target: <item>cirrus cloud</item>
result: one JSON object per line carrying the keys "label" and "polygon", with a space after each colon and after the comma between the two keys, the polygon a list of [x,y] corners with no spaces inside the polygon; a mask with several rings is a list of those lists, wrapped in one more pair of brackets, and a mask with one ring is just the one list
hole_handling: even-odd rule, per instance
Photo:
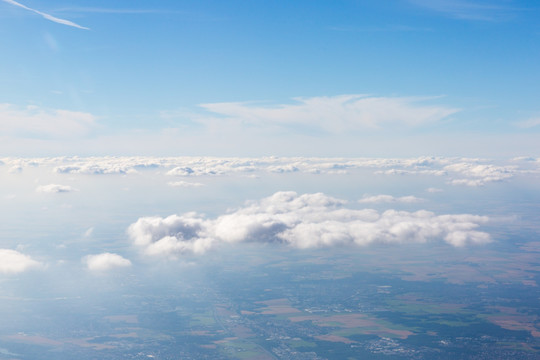
{"label": "cirrus cloud", "polygon": [[201,104],[200,106],[206,110],[242,124],[283,126],[300,125],[318,128],[329,133],[340,133],[345,131],[369,128],[378,128],[386,124],[401,124],[412,126],[438,121],[460,111],[460,109],[438,105],[428,105],[423,103],[434,98],[416,97],[379,97],[354,94],[350,95],[326,96],[306,98],[294,98],[295,104],[281,104],[270,106],[258,105],[247,102],[228,102]]}
{"label": "cirrus cloud", "polygon": [[37,14],[41,16],[46,19],[56,23],[85,30],[89,30],[89,28],[80,25],[68,20],[59,18],[51,15],[26,6],[20,3],[13,0],[1,0],[9,4],[19,7]]}
{"label": "cirrus cloud", "polygon": [[89,113],[60,109],[47,109],[35,106],[20,107],[10,104],[0,104],[0,132],[20,137],[43,138],[66,138],[79,137],[88,134],[95,125],[95,117]]}

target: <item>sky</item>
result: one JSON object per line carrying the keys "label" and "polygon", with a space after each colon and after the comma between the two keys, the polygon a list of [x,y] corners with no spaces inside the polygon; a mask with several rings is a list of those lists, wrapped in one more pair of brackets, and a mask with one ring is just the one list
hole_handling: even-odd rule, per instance
{"label": "sky", "polygon": [[[399,277],[417,271],[410,279],[422,279],[446,287],[449,283],[478,285],[478,294],[495,285],[516,297],[505,285],[516,284],[533,299],[538,283],[538,236],[540,232],[540,2],[521,0],[169,0],[153,1],[131,0],[0,0],[0,319],[0,357],[21,352],[21,358],[36,359],[26,341],[88,352],[87,340],[111,343],[93,324],[113,316],[132,314],[159,314],[179,283],[191,288],[198,298],[214,293],[218,279],[241,281],[257,267],[257,257],[272,264],[277,255],[312,263],[322,260],[336,275],[349,265],[339,260],[345,253],[354,265],[346,271],[373,271]],[[522,309],[534,319],[522,329],[504,321],[507,330],[527,330],[538,344],[537,308]],[[146,336],[142,328],[139,339],[128,336],[119,349],[139,349],[131,346]],[[127,310],[123,301],[138,293],[149,295]],[[204,311],[214,316],[223,299],[215,292],[217,301]],[[170,322],[154,324],[166,336]],[[352,281],[345,285],[354,293],[359,285]],[[256,300],[275,296],[263,290]],[[494,302],[472,299],[495,309]],[[81,358],[75,353],[66,353],[66,358]],[[234,267],[238,277],[225,270]]]}
{"label": "sky", "polygon": [[540,26],[538,22],[540,7],[536,1],[395,0],[389,1],[170,1],[74,1],[1,0],[0,5],[0,150],[4,156],[129,155],[178,156],[182,155],[237,156],[415,156],[432,155],[501,158],[536,155],[540,117],[538,102],[540,75]]}

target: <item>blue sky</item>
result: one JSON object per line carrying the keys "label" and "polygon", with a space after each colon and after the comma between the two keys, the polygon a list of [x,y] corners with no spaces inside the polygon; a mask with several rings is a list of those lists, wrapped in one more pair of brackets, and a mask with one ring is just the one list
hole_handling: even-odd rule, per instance
{"label": "blue sky", "polygon": [[335,155],[352,156],[465,155],[500,156],[535,155],[540,121],[539,91],[540,27],[538,21],[540,6],[534,1],[504,1],[408,0],[382,1],[127,1],[67,1],[5,0],[0,1],[0,105],[0,131],[5,155],[104,155],[108,154],[173,155]]}
{"label": "blue sky", "polygon": [[[460,308],[480,338],[509,345],[509,331],[516,331],[516,352],[538,348],[537,308],[529,300],[537,297],[540,220],[540,88],[540,1],[482,0],[190,0],[143,1],[139,0],[0,0],[0,319],[0,355],[19,356],[43,349],[24,343],[57,344],[67,358],[80,358],[79,351],[95,358],[115,357],[111,351],[127,351],[142,357],[141,342],[188,338],[189,347],[204,343],[220,351],[234,342],[210,341],[206,319],[214,318],[220,339],[243,338],[222,325],[265,315],[262,299],[310,299],[318,278],[346,282],[351,294],[374,294],[375,287],[348,275],[363,270],[395,285],[395,303],[380,303],[391,311],[426,305],[433,287],[443,298],[462,283],[460,305],[449,303],[438,323]],[[218,320],[229,301],[220,294],[220,288],[249,284],[252,271],[264,271],[253,308],[231,320]],[[424,322],[410,331],[421,336],[407,343],[389,334],[399,351],[424,342],[466,352],[480,343],[467,335],[467,345],[434,328],[424,333]],[[263,337],[250,337],[254,348],[266,342],[279,357],[286,353],[276,340],[298,338],[273,327]],[[364,306],[364,297],[339,299],[332,293],[331,312],[358,300],[353,319],[365,319],[370,307],[377,318],[381,307]],[[185,319],[186,338],[171,320],[185,299],[199,309]],[[283,257],[287,272],[266,272],[252,252],[277,270],[273,256]],[[131,314],[142,314],[127,321],[125,336],[110,319]],[[497,304],[520,304],[518,294],[530,294],[515,312]],[[339,334],[322,322],[319,330],[302,334]],[[363,337],[346,327],[351,338],[340,345],[348,347]],[[280,281],[285,274],[299,291],[290,293]],[[463,334],[449,320],[440,323],[452,334]],[[416,303],[402,302],[410,288]],[[402,330],[415,320],[404,313]],[[302,264],[305,276],[287,263]],[[147,314],[164,314],[155,323]],[[412,282],[404,288],[392,279]],[[377,333],[369,333],[366,344],[371,344]],[[197,299],[212,302],[206,310]],[[301,345],[294,352],[315,349]],[[321,264],[320,273],[310,271]]]}

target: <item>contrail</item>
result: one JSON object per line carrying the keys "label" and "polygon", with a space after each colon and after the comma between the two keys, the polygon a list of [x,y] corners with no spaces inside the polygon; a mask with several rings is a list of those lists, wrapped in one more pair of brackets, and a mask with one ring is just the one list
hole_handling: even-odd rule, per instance
{"label": "contrail", "polygon": [[28,7],[24,5],[13,0],[1,0],[5,2],[22,8],[33,12],[40,15],[46,19],[57,23],[82,29],[86,30],[90,30],[89,28],[85,27],[84,27],[73,22],[68,20],[58,18],[53,16],[34,9]]}

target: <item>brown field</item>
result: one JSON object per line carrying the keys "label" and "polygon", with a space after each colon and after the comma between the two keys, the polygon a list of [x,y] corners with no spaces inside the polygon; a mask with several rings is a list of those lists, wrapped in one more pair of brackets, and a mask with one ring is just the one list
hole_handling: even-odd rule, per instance
{"label": "brown field", "polygon": [[492,308],[498,310],[501,314],[496,314],[492,316],[488,316],[487,320],[505,329],[512,330],[522,330],[529,331],[533,337],[540,337],[540,332],[534,325],[537,319],[537,316],[526,315],[518,313],[517,309],[509,307],[498,306]]}
{"label": "brown field", "polygon": [[361,314],[348,314],[344,315],[322,316],[316,315],[288,317],[291,322],[312,321],[315,325],[322,326],[326,326],[341,327],[347,329],[358,328],[360,332],[365,334],[384,335],[390,334],[402,339],[406,339],[408,336],[413,335],[412,331],[392,329],[382,324],[375,319],[369,318],[368,316]]}
{"label": "brown field", "polygon": [[339,342],[347,344],[356,343],[356,341],[354,341],[345,337],[334,335],[322,335],[318,336],[315,336],[315,338],[326,341],[335,342]]}
{"label": "brown field", "polygon": [[84,347],[93,348],[97,350],[110,349],[115,348],[115,346],[106,344],[93,343],[87,342],[94,338],[75,339],[71,339],[55,340],[44,337],[38,335],[30,336],[19,334],[16,335],[10,335],[5,337],[5,339],[16,342],[29,344],[49,346],[61,346],[67,344],[78,345],[76,346]]}
{"label": "brown field", "polygon": [[298,313],[302,312],[302,311],[292,307],[290,304],[289,300],[285,298],[276,299],[265,301],[257,302],[268,306],[260,308],[260,313],[263,314],[273,315],[288,314]]}
{"label": "brown field", "polygon": [[58,346],[63,344],[62,342],[54,340],[37,335],[31,336],[19,334],[15,335],[11,335],[4,337],[9,340],[22,343],[34,344],[39,345]]}

